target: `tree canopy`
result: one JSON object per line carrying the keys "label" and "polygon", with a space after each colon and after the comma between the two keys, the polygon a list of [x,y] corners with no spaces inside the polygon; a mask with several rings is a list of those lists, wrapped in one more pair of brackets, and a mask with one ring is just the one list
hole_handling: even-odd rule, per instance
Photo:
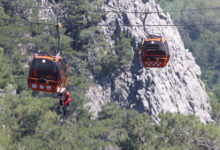
{"label": "tree canopy", "polygon": [[[125,65],[131,65],[133,54],[131,44],[131,40],[122,33],[117,38],[115,42],[115,47],[109,47],[100,28],[95,26],[106,13],[95,13],[87,10],[94,10],[98,9],[91,4],[96,3],[103,3],[102,1],[82,0],[75,1],[66,1],[67,8],[77,8],[68,10],[68,20],[61,18],[60,22],[66,22],[62,30],[62,52],[66,57],[70,65],[70,74],[67,87],[71,94],[72,99],[71,104],[68,108],[67,116],[64,118],[55,95],[48,93],[33,93],[28,88],[27,84],[28,68],[35,52],[39,50],[44,51],[50,51],[55,49],[57,44],[56,38],[53,27],[45,25],[28,24],[23,22],[17,22],[4,20],[0,20],[0,112],[0,149],[29,149],[33,150],[44,149],[51,149],[92,150],[112,148],[125,150],[160,149],[220,149],[220,130],[217,124],[212,123],[205,125],[198,120],[195,116],[186,116],[176,113],[173,114],[169,113],[161,114],[159,122],[155,122],[152,117],[145,113],[141,114],[134,110],[125,110],[112,103],[105,104],[96,119],[91,119],[89,108],[84,105],[88,100],[85,95],[86,92],[92,83],[91,75],[97,78],[101,76],[110,76]],[[198,62],[206,71],[203,77],[213,95],[214,118],[218,121],[220,117],[219,112],[220,105],[218,104],[219,92],[219,78],[218,74],[219,64],[219,37],[218,28],[205,28],[187,27],[183,30],[190,34],[185,35],[185,40],[192,41],[187,44],[197,58]],[[36,15],[39,9],[34,10],[4,7],[0,6],[0,15],[5,18],[12,19],[26,19],[30,21],[39,21]],[[175,0],[171,0],[167,2],[161,2],[162,6],[181,8],[192,8],[197,5],[200,1],[196,1],[192,3],[188,0],[181,1]],[[13,5],[39,6],[35,0],[0,0],[1,3]],[[198,15],[188,14],[185,21],[196,20],[198,21],[206,19],[200,18],[203,14]],[[176,21],[183,21],[183,16],[176,16]],[[218,18],[210,19],[210,21],[218,22]],[[199,9],[204,5],[198,4]],[[215,85],[213,90],[210,85]],[[16,88],[16,94],[12,92]],[[207,14],[214,17],[212,13]],[[59,4],[59,0],[54,1]],[[204,4],[208,5],[208,3],[204,1]],[[216,72],[211,68],[216,68]],[[213,59],[209,59],[211,55]]]}

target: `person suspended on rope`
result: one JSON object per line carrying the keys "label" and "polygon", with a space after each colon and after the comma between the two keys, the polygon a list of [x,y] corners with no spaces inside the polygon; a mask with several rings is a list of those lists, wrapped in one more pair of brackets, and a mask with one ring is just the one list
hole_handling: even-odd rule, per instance
{"label": "person suspended on rope", "polygon": [[66,107],[70,105],[69,104],[71,101],[71,97],[69,92],[67,91],[65,91],[63,96],[61,96],[60,101],[61,108],[63,109],[64,117],[66,114]]}

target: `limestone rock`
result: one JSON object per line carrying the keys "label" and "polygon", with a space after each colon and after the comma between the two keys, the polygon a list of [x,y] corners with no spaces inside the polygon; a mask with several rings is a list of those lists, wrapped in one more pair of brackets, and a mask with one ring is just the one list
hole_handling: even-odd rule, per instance
{"label": "limestone rock", "polygon": [[[132,25],[143,25],[144,15],[141,13],[128,13],[131,12],[151,11],[158,12],[162,12],[162,9],[156,4],[154,0],[109,0],[107,4],[103,6],[103,10],[110,11],[110,10],[123,12],[125,13],[115,12],[110,12],[106,15],[106,19],[99,23],[102,24],[114,25],[118,24],[124,26],[103,26],[102,28],[106,39],[109,43],[110,46],[114,46],[114,42],[112,36],[116,30],[126,33],[131,38],[135,41],[133,45],[133,51],[136,52],[137,46],[136,42],[139,42],[149,34],[165,36],[167,38],[171,56],[169,62],[166,67],[157,69],[157,68],[148,69],[144,68],[141,68],[135,56],[132,63],[134,63],[133,67],[129,67],[119,71],[117,73],[113,78],[106,79],[107,77],[99,80],[101,81],[92,85],[86,95],[92,100],[89,104],[92,108],[93,111],[99,111],[102,105],[109,101],[113,101],[126,108],[132,108],[136,109],[140,112],[147,112],[156,119],[158,119],[158,113],[167,111],[174,112],[179,112],[187,115],[194,114],[200,118],[202,122],[207,122],[211,121],[211,111],[210,100],[205,90],[204,85],[200,79],[201,73],[199,66],[195,63],[195,59],[189,50],[185,49],[177,28],[173,26],[147,26],[145,32],[143,26],[129,26]],[[173,24],[169,14],[165,13],[151,13],[146,16],[145,24],[150,25],[162,25]]]}
{"label": "limestone rock", "polygon": [[17,92],[15,88],[12,84],[8,84],[6,88],[5,89],[1,89],[0,87],[0,98],[4,97],[7,93],[11,94],[12,95],[16,95]]}

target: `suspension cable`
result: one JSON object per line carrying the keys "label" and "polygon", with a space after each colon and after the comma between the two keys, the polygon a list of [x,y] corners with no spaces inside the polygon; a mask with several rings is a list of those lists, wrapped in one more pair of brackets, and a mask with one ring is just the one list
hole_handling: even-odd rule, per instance
{"label": "suspension cable", "polygon": [[[161,12],[155,11],[129,11],[131,12],[127,11],[113,10],[107,11],[109,10],[86,10],[84,11],[91,12],[101,12],[106,13],[104,12],[108,13],[112,12],[117,13],[147,13],[145,12],[150,13],[170,13],[175,12],[173,13],[181,12],[179,13],[186,12],[200,11],[211,10],[220,10],[220,6],[216,7],[206,8],[193,9],[179,10],[169,10]],[[20,6],[10,5],[4,4],[0,4],[0,6],[2,6],[14,8],[20,8],[35,9],[54,9],[50,7],[32,6]],[[69,7],[68,9],[71,10],[75,10],[76,8]]]}
{"label": "suspension cable", "polygon": [[[134,27],[151,26],[158,26],[156,27],[161,26],[177,26],[181,27],[188,26],[200,26],[198,25],[205,26],[216,26],[220,25],[220,24],[211,24],[207,23],[206,25],[206,23],[202,24],[198,23],[199,24],[157,24],[159,25],[153,24],[149,24],[141,25],[137,24],[129,25],[119,25],[121,24],[117,25],[103,24],[93,25],[96,26],[120,26],[131,27],[135,26]],[[20,22],[23,22],[33,24],[40,24],[45,25],[56,26],[56,24],[49,23],[37,22],[25,20],[17,19],[12,19],[4,18],[0,17],[0,19],[5,20]]]}
{"label": "suspension cable", "polygon": [[38,22],[25,20],[21,19],[12,19],[0,17],[0,19],[5,20],[19,22],[23,22],[31,24],[36,24],[49,25],[55,26],[55,24],[49,23]]}

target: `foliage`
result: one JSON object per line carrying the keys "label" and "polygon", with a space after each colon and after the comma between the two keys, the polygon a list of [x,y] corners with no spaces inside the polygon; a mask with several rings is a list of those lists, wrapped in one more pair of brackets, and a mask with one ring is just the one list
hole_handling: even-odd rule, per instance
{"label": "foliage", "polygon": [[[196,117],[192,116],[187,117],[179,114],[161,114],[161,120],[157,125],[147,113],[140,114],[134,110],[125,110],[112,103],[108,103],[104,106],[96,119],[92,120],[89,112],[89,108],[84,105],[88,100],[85,95],[86,92],[92,83],[90,76],[98,77],[107,75],[111,76],[118,69],[130,64],[133,58],[131,40],[122,33],[115,38],[115,47],[109,47],[100,28],[94,27],[105,14],[100,12],[95,13],[87,10],[99,10],[95,3],[103,4],[101,1],[83,0],[76,1],[66,1],[67,8],[77,8],[75,9],[67,9],[68,13],[68,20],[62,19],[65,25],[62,31],[62,52],[66,57],[69,63],[69,76],[67,88],[70,91],[72,100],[68,110],[67,116],[63,117],[56,95],[41,93],[31,93],[27,85],[28,67],[33,57],[34,53],[39,50],[44,51],[56,50],[57,41],[54,28],[42,25],[27,24],[23,22],[4,21],[0,21],[0,92],[4,91],[5,96],[0,95],[0,149],[59,149],[88,150],[107,149],[106,146],[110,146],[127,150],[132,149],[207,149],[212,147],[219,149],[220,130],[215,124],[204,125]],[[214,117],[218,119],[220,105],[218,104],[219,74],[210,69],[210,65],[218,68],[218,62],[219,32],[213,33],[217,28],[203,30],[198,28],[195,33],[187,37],[193,37],[194,43],[189,43],[189,46],[195,47],[194,54],[199,57],[204,56],[198,61],[205,68],[209,68],[209,72],[203,76],[207,84],[215,84],[215,88],[209,87],[216,94],[213,93]],[[30,16],[28,8],[23,10],[19,8],[11,9],[8,7],[0,7],[0,15],[6,18],[10,18],[38,20],[35,9]],[[33,6],[38,5],[35,0],[0,0],[1,3],[12,5],[24,5]],[[16,95],[11,95],[11,90],[7,91],[8,85],[12,85],[16,90]],[[213,47],[206,53],[200,53],[200,48]],[[187,1],[186,6],[194,4]],[[213,55],[213,59],[209,59],[209,55]],[[214,43],[211,39],[218,39]],[[187,28],[187,30],[192,30],[195,28]],[[206,47],[201,44],[205,43]],[[181,15],[178,19],[182,19]]]}
{"label": "foliage", "polygon": [[[171,12],[171,16],[176,24],[185,24],[184,27],[179,28],[180,33],[183,39],[185,46],[191,50],[196,59],[196,61],[199,65],[202,71],[202,78],[206,85],[206,88],[209,93],[211,93],[212,102],[212,106],[215,112],[220,111],[215,105],[219,105],[220,93],[219,79],[220,71],[220,26],[200,26],[198,25],[192,26],[189,24],[219,24],[220,22],[219,16],[220,12],[215,9],[203,9],[206,8],[214,8],[220,5],[220,1],[216,0],[207,1],[203,0],[196,0],[192,1],[188,0],[176,0],[168,1],[156,0],[161,6],[165,10],[176,10],[201,9],[200,11],[186,12],[179,13],[177,12]],[[217,114],[212,117],[220,117]],[[213,118],[218,120],[220,118]]]}
{"label": "foliage", "polygon": [[[132,149],[211,149],[209,148],[217,149],[219,148],[220,138],[220,129],[214,124],[205,125],[200,122],[199,119],[193,116],[185,116],[178,114],[167,113],[160,116],[161,120],[157,125],[147,113],[139,114],[134,110],[126,110],[119,108],[116,104],[108,103],[104,106],[97,119],[91,120],[85,116],[77,119],[77,116],[69,116],[66,120],[60,119],[60,115],[53,111],[53,106],[56,102],[56,99],[46,98],[33,98],[28,92],[24,92],[17,96],[7,95],[6,97],[0,100],[1,107],[0,120],[0,126],[2,127],[0,135],[1,140],[0,147],[12,149],[15,145],[18,149],[52,149],[56,147],[56,149],[89,149],[94,150],[102,148],[110,144],[116,147],[120,147],[127,150]],[[13,145],[12,141],[16,141]],[[21,97],[24,99],[21,101]]]}
{"label": "foliage", "polygon": [[87,0],[80,0],[76,1],[68,1],[66,6],[72,8],[68,10],[68,20],[66,20],[67,25],[66,26],[66,34],[70,35],[73,39],[73,43],[72,43],[76,49],[80,50],[81,49],[83,44],[81,43],[80,36],[81,30],[91,27],[93,25],[97,24],[103,15],[102,13],[93,13],[89,10],[97,10],[91,7],[93,6],[88,4],[92,2],[93,1]]}
{"label": "foliage", "polygon": [[139,150],[144,149],[176,149],[193,149],[197,150],[206,149],[218,149],[219,145],[220,135],[219,136],[220,129],[216,126],[212,124],[206,125],[202,124],[199,119],[193,116],[188,116],[188,117],[178,114],[167,113],[165,114],[161,114],[160,118],[161,118],[160,122],[156,125],[152,124],[152,122],[148,115],[142,114],[131,120],[127,121],[126,128],[128,133],[128,137],[121,143],[122,148],[127,150],[131,149],[135,149]]}
{"label": "foliage", "polygon": [[133,54],[131,50],[132,49],[131,44],[131,40],[129,38],[125,38],[125,35],[124,34],[120,34],[119,39],[120,40],[116,41],[116,47],[115,45],[116,50],[116,54],[118,55],[120,65],[121,64],[125,64],[129,63],[132,59],[133,58]]}
{"label": "foliage", "polygon": [[103,72],[105,72],[105,74],[111,74],[115,72],[118,69],[130,64],[133,58],[132,48],[131,44],[131,40],[130,39],[125,37],[124,33],[120,33],[120,34],[119,38],[115,40],[115,49],[113,49],[107,53],[107,55],[103,58],[102,62],[103,60],[102,68],[103,66]]}
{"label": "foliage", "polygon": [[1,74],[0,75],[0,89],[2,89],[6,88],[9,83],[11,83],[11,85],[14,81],[14,79],[12,75],[12,71],[10,68],[9,70],[8,59],[4,57],[4,52],[3,48],[0,47],[0,67],[1,65],[0,70]]}

